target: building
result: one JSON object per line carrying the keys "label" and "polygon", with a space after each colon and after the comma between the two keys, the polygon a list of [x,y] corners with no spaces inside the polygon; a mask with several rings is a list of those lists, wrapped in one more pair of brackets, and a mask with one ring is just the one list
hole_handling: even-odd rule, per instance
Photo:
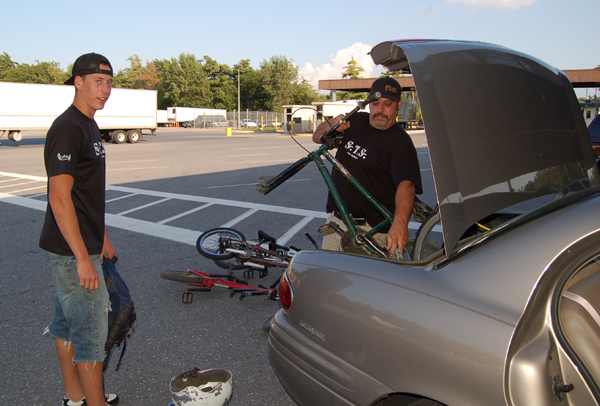
{"label": "building", "polygon": [[588,126],[589,126],[592,120],[598,115],[599,111],[599,107],[597,103],[593,102],[585,102],[587,103],[580,102],[580,107],[587,127]]}

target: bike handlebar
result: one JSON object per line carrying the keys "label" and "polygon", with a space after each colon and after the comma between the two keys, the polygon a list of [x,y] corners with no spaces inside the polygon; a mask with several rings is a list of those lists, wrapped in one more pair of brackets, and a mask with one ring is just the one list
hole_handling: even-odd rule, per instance
{"label": "bike handlebar", "polygon": [[[260,182],[257,186],[257,191],[265,195],[266,195],[297,173],[312,161],[310,155],[302,158],[283,171],[279,174],[273,177],[261,177]],[[335,142],[330,142],[332,137],[327,138],[328,135],[333,133],[340,125],[350,119],[355,113],[364,108],[369,104],[381,98],[381,92],[376,92],[363,101],[360,101],[356,107],[325,133],[321,137],[321,143],[328,145],[329,149],[333,148]]]}

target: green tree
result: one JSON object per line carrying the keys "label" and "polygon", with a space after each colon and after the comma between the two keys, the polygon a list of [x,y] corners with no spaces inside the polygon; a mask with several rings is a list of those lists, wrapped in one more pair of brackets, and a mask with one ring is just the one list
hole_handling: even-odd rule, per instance
{"label": "green tree", "polygon": [[17,67],[18,65],[16,62],[15,63],[5,51],[0,57],[0,80],[5,80],[3,79],[6,73],[7,72]]}
{"label": "green tree", "polygon": [[356,79],[361,78],[365,71],[352,56],[350,61],[348,63],[343,69],[342,75],[342,79]]}
{"label": "green tree", "polygon": [[169,60],[157,60],[153,61],[160,76],[160,81],[158,87],[158,109],[164,109],[170,106],[193,107],[200,107],[211,108],[212,96],[210,93],[210,85],[205,75],[201,60],[196,59],[194,55],[181,53],[178,59],[172,58]]}
{"label": "green tree", "polygon": [[260,70],[256,70],[251,67],[249,59],[241,59],[232,69],[232,76],[236,90],[236,110],[237,108],[237,82],[238,68],[239,66],[240,82],[240,107],[243,111],[247,109],[254,110],[269,110],[268,103],[270,97],[266,92],[264,87],[262,74]]}
{"label": "green tree", "polygon": [[[342,74],[342,79],[359,79],[365,71],[352,56],[351,59],[343,69]],[[367,94],[360,92],[349,92],[341,91],[336,93],[336,98],[340,100],[363,100],[367,98]]]}
{"label": "green tree", "polygon": [[401,77],[405,75],[400,71],[392,71],[386,70],[379,76],[382,77]]}
{"label": "green tree", "polygon": [[312,85],[306,79],[302,78],[300,82],[294,84],[294,100],[293,104],[304,105],[309,105],[315,101],[326,101],[327,97],[319,95]]}
{"label": "green tree", "polygon": [[[234,77],[232,70],[226,65],[221,64],[207,56],[204,56],[205,64],[202,66],[209,85],[212,98],[210,103],[213,108],[231,110],[235,109],[237,105],[237,76]],[[234,79],[235,77],[236,85],[234,85]]]}
{"label": "green tree", "polygon": [[114,75],[113,82],[113,87],[121,88],[155,90],[158,88],[160,78],[156,67],[153,62],[147,62],[145,66],[143,65],[140,57],[136,53],[128,58],[130,62],[130,67],[120,70]]}
{"label": "green tree", "polygon": [[62,70],[57,62],[40,62],[36,60],[36,63],[32,65],[28,64],[19,64],[11,60],[8,54],[4,53],[0,58],[0,80],[9,82],[26,83],[57,84],[61,84],[69,78],[70,74]]}
{"label": "green tree", "polygon": [[298,67],[290,60],[283,56],[272,56],[269,61],[265,60],[260,65],[264,89],[268,98],[265,102],[267,109],[271,111],[282,111],[282,106],[293,104],[294,100],[294,84],[298,82]]}

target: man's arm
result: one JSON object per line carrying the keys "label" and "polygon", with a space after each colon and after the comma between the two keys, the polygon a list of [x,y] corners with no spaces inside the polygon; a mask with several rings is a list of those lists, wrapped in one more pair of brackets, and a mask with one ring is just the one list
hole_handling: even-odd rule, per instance
{"label": "man's arm", "polygon": [[91,261],[81,234],[71,194],[74,182],[73,177],[65,174],[49,177],[49,191],[48,200],[53,212],[59,228],[62,234],[72,251],[77,260],[77,270],[81,286],[87,289],[99,289],[99,284],[98,275]]}
{"label": "man's arm", "polygon": [[116,250],[110,241],[108,237],[107,231],[105,225],[104,240],[103,247],[101,255],[101,262],[102,262],[105,256],[106,256],[112,259],[116,253]]}
{"label": "man's arm", "polygon": [[412,211],[414,202],[415,192],[414,184],[411,181],[405,180],[398,185],[395,198],[395,207],[394,220],[387,235],[387,249],[392,253],[396,253],[396,248],[400,248],[403,251],[408,239],[408,225]]}

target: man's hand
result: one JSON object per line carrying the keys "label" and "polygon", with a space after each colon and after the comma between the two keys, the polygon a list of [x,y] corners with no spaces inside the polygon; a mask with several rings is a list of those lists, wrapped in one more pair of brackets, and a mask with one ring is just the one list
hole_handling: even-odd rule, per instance
{"label": "man's hand", "polygon": [[80,285],[86,289],[94,290],[99,288],[99,281],[98,274],[95,269],[88,255],[87,257],[77,260],[77,271],[80,281]]}
{"label": "man's hand", "polygon": [[407,180],[401,182],[398,186],[395,198],[395,209],[394,220],[387,235],[387,248],[390,253],[395,253],[398,247],[402,252],[407,244],[409,234],[408,230],[408,226],[414,202],[415,190],[413,183]]}
{"label": "man's hand", "polygon": [[104,257],[108,257],[108,258],[112,259],[116,253],[116,250],[110,241],[107,234],[106,227],[105,228],[104,241],[101,256],[101,263],[104,259]]}
{"label": "man's hand", "polygon": [[387,235],[387,250],[391,253],[395,253],[398,248],[402,252],[406,245],[409,236],[408,229],[407,225],[401,224],[404,222],[394,220]]}
{"label": "man's hand", "polygon": [[[313,134],[313,142],[318,144],[322,144],[321,138],[323,134],[324,134],[341,120],[345,116],[341,114],[334,118],[327,120],[323,122],[318,126]],[[350,122],[348,121],[339,126],[336,131],[339,132],[343,132],[349,128],[350,128]]]}

